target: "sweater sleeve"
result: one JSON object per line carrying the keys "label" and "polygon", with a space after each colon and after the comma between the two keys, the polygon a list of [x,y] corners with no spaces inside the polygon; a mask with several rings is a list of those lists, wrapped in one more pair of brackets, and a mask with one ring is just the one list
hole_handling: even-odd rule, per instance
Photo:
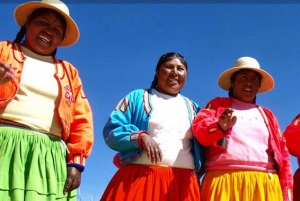
{"label": "sweater sleeve", "polygon": [[135,100],[140,92],[138,91],[133,91],[121,100],[119,102],[116,107],[112,112],[109,117],[103,129],[103,136],[106,143],[110,148],[114,150],[119,152],[123,152],[139,148],[138,143],[138,136],[140,129],[133,119],[138,115],[138,108]]}
{"label": "sweater sleeve", "polygon": [[66,139],[66,144],[68,148],[70,153],[68,155],[67,160],[68,166],[72,166],[80,168],[83,172],[85,166],[85,162],[91,153],[94,139],[93,117],[91,108],[87,98],[84,92],[81,80],[79,77],[77,70],[74,69],[72,76],[73,94],[74,100],[74,106],[72,112],[72,120],[70,124],[70,134],[67,140]]}
{"label": "sweater sleeve", "polygon": [[279,167],[278,174],[283,195],[283,199],[286,201],[292,200],[293,188],[293,177],[291,165],[290,160],[290,155],[287,147],[285,138],[284,138],[279,126],[278,120],[277,119],[273,114],[273,113],[265,108],[264,110],[272,123],[271,126],[271,131],[274,133],[272,139],[276,140],[278,145],[276,149],[274,145],[273,148],[275,152],[275,160],[279,160],[276,162],[280,165]]}
{"label": "sweater sleeve", "polygon": [[193,132],[197,140],[204,146],[209,146],[215,144],[220,140],[224,138],[228,133],[224,133],[220,130],[218,122],[219,117],[222,113],[224,111],[225,107],[221,107],[220,104],[219,98],[218,98],[211,100],[204,108],[199,111],[192,125]]}
{"label": "sweater sleeve", "polygon": [[292,155],[298,158],[299,160],[300,156],[300,145],[299,147],[300,141],[300,114],[298,114],[293,120],[286,128],[283,135],[286,140],[286,145],[291,155]]}

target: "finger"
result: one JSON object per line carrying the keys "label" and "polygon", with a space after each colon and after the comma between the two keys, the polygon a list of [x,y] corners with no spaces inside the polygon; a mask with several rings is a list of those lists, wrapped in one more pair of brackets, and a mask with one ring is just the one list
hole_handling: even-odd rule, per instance
{"label": "finger", "polygon": [[151,146],[150,148],[151,152],[150,150],[151,157],[151,161],[152,163],[156,163],[156,159],[155,148]]}
{"label": "finger", "polygon": [[70,189],[72,185],[73,181],[73,179],[68,178],[66,182],[64,190],[64,194],[67,194],[65,193],[70,192]]}
{"label": "finger", "polygon": [[5,63],[0,65],[2,68],[1,67],[2,71],[10,71],[14,70],[12,69],[10,64],[7,64]]}
{"label": "finger", "polygon": [[73,180],[73,181],[70,187],[68,192],[70,192],[75,189],[76,189],[80,186],[80,182],[77,180]]}
{"label": "finger", "polygon": [[162,153],[160,148],[158,146],[155,150],[156,158],[156,163],[163,161],[162,160]]}
{"label": "finger", "polygon": [[236,125],[235,124],[237,120],[237,117],[235,116],[233,116],[231,120],[232,121],[232,125]]}

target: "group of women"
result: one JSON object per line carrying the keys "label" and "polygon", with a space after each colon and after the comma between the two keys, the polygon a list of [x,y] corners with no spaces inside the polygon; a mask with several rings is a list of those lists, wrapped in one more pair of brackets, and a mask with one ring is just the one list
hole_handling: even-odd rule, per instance
{"label": "group of women", "polygon": [[[231,67],[220,74],[217,85],[228,92],[228,97],[217,97],[200,107],[194,101],[180,93],[186,83],[188,68],[187,60],[177,52],[169,52],[160,57],[156,66],[154,78],[149,88],[134,90],[121,99],[110,115],[103,129],[104,140],[109,147],[118,152],[113,160],[118,169],[100,199],[102,201],[254,201],[300,201],[300,169],[297,170],[293,178],[290,160],[290,153],[300,159],[300,115],[295,118],[282,134],[277,119],[270,110],[256,104],[256,94],[269,91],[274,87],[274,78],[261,68],[257,60],[251,57],[240,57]],[[0,43],[0,200],[10,201],[37,200],[41,201],[76,200],[76,189],[80,185],[81,173],[85,167],[85,161],[91,153],[93,142],[93,124],[92,113],[76,68],[68,62],[55,57],[58,46],[67,46],[75,44],[79,37],[79,29],[71,17],[67,6],[59,0],[43,0],[39,2],[28,2],[17,7],[14,14],[16,21],[21,28],[13,42],[7,40]]]}
{"label": "group of women", "polygon": [[[272,76],[261,68],[257,60],[251,57],[241,57],[234,63],[233,67],[226,70],[219,76],[218,81],[219,86],[228,92],[228,97],[216,97],[201,108],[193,101],[180,94],[186,80],[188,67],[187,62],[181,54],[171,52],[161,56],[157,64],[154,79],[149,89],[141,89],[133,91],[121,100],[110,116],[103,130],[104,139],[108,146],[114,150],[119,151],[114,160],[119,169],[111,180],[100,200],[122,200],[132,201],[136,200],[217,201],[293,201],[293,178],[289,153],[283,136],[276,118],[270,110],[256,104],[256,98],[258,93],[270,91],[274,86],[274,80]],[[297,148],[299,153],[299,149],[291,136],[291,140]],[[299,130],[294,132],[299,135]]]}

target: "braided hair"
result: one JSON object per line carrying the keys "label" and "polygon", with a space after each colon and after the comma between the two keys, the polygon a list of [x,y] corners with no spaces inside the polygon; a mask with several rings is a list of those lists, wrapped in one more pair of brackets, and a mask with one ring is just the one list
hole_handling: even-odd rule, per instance
{"label": "braided hair", "polygon": [[[57,16],[60,21],[61,21],[64,28],[63,38],[64,38],[67,24],[65,19],[62,15],[55,11],[51,9],[45,8],[40,8],[35,10],[28,16],[27,21],[31,22],[34,18],[46,12],[54,12]],[[14,41],[16,43],[20,43],[24,42],[24,37],[26,34],[27,28],[26,30],[26,25],[25,23],[22,27],[21,25],[19,32],[18,32]],[[50,54],[55,57],[57,50],[57,48]]]}
{"label": "braided hair", "polygon": [[[179,59],[182,64],[186,67],[186,71],[188,68],[187,62],[183,56],[178,53],[174,52],[170,52],[168,53],[167,53],[161,56],[156,66],[156,72],[158,71],[161,65],[170,60],[174,58],[175,58]],[[151,84],[150,88],[156,88],[158,83],[158,78],[155,73],[154,78]]]}

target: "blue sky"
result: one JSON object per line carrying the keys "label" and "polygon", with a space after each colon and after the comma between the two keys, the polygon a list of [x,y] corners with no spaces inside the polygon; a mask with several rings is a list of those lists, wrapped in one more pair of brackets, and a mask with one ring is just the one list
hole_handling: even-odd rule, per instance
{"label": "blue sky", "polygon": [[[217,84],[217,79],[221,72],[231,67],[238,58],[244,56],[252,56],[258,60],[262,68],[271,74],[275,80],[275,87],[272,91],[257,95],[257,103],[272,110],[278,119],[283,131],[291,120],[300,112],[299,102],[300,98],[299,90],[300,68],[300,4],[233,4],[217,4],[198,4],[166,3],[162,4],[132,3],[90,3],[80,4],[70,0],[68,5],[72,16],[79,26],[81,35],[78,43],[70,47],[60,48],[56,57],[70,61],[78,70],[83,82],[85,91],[88,97],[93,110],[95,129],[95,142],[92,154],[88,160],[86,168],[82,175],[82,183],[80,189],[80,196],[82,201],[98,200],[110,179],[117,170],[111,162],[115,152],[105,145],[102,134],[102,129],[110,113],[121,98],[134,89],[149,87],[152,81],[158,59],[164,53],[174,51],[184,55],[188,63],[188,79],[182,93],[195,101],[201,106],[216,96],[227,96],[227,92],[219,88]],[[27,2],[19,0],[9,4],[1,3],[0,17],[2,24],[2,28],[0,32],[0,40],[14,40],[16,34],[19,29],[13,18],[13,12],[18,2]],[[291,157],[293,171],[298,167],[295,157]]]}

